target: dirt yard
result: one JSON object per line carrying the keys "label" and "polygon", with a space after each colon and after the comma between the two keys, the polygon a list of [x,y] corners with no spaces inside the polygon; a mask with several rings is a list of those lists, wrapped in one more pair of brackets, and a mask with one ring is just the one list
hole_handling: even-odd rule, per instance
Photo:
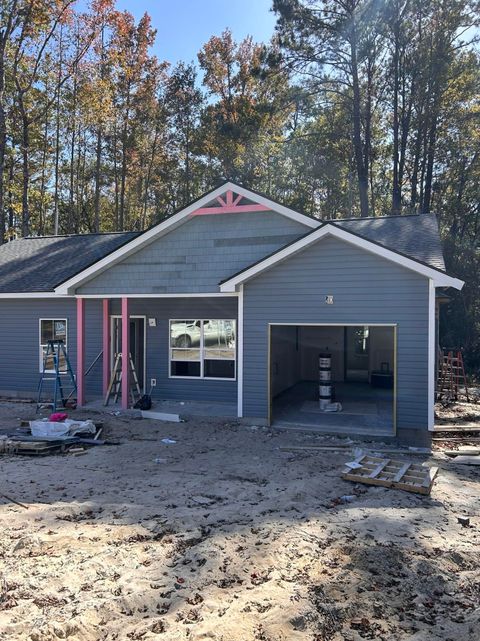
{"label": "dirt yard", "polygon": [[[339,479],[343,463],[352,459],[352,452],[283,451],[280,447],[332,444],[332,439],[294,432],[280,432],[203,419],[172,425],[123,417],[91,415],[96,420],[105,420],[107,437],[121,441],[120,445],[92,448],[82,457],[71,454],[43,457],[0,456],[2,474],[0,491],[29,506],[27,510],[0,497],[0,639],[7,641],[101,640],[232,641],[359,641],[363,639],[425,641],[477,641],[480,637],[480,548],[479,487],[480,467],[460,465],[437,453],[434,458],[413,457],[441,467],[430,498],[380,487],[360,486]],[[19,418],[31,418],[33,405],[6,403],[1,405],[0,428],[17,427]],[[470,528],[457,523],[458,516],[470,516]],[[177,442],[166,445],[160,440],[167,437]]]}
{"label": "dirt yard", "polygon": [[472,425],[480,427],[480,402],[478,399],[478,390],[475,390],[477,393],[470,402],[460,401],[449,404],[444,404],[437,402],[435,406],[435,424],[440,427],[442,425],[458,425],[460,428],[463,425]]}

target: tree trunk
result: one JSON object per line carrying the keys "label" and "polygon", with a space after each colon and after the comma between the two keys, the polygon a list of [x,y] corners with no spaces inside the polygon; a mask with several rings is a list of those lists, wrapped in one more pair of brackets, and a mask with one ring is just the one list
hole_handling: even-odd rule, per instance
{"label": "tree trunk", "polygon": [[[44,235],[45,231],[46,213],[46,171],[48,143],[49,123],[48,108],[45,113],[44,132],[44,137],[42,153],[41,172],[40,191],[41,199],[40,197],[39,218],[38,231],[39,235]],[[46,86],[46,91],[49,89]]]}
{"label": "tree trunk", "polygon": [[5,241],[6,221],[4,206],[4,179],[5,157],[7,138],[6,115],[4,104],[5,88],[5,71],[4,62],[5,44],[2,37],[2,46],[0,52],[0,246]]}
{"label": "tree trunk", "polygon": [[353,143],[360,202],[360,213],[362,217],[368,217],[369,213],[368,192],[368,172],[366,172],[365,167],[362,150],[361,125],[361,98],[358,71],[356,34],[355,30],[355,26],[352,26],[352,32],[350,44],[351,61],[353,92]]}
{"label": "tree trunk", "polygon": [[119,190],[118,171],[117,148],[117,127],[116,122],[114,126],[113,139],[113,153],[114,175],[114,182],[115,204],[115,225],[116,231],[120,231],[119,216]]}
{"label": "tree trunk", "polygon": [[97,234],[100,230],[100,204],[101,182],[101,163],[102,141],[102,132],[100,127],[98,127],[97,132],[96,150],[95,169],[95,183],[94,206],[94,229]]}
{"label": "tree trunk", "polygon": [[8,225],[10,234],[14,235],[15,219],[13,199],[13,189],[12,189],[14,178],[14,159],[12,154],[9,166],[8,196],[8,215],[9,213],[8,221]]}
{"label": "tree trunk", "polygon": [[125,121],[123,125],[122,136],[122,156],[121,163],[120,186],[120,196],[119,219],[119,223],[120,231],[124,231],[125,221],[125,202],[126,182],[127,160],[127,125]]}
{"label": "tree trunk", "polygon": [[[0,245],[4,243],[5,238],[6,224],[6,219],[4,207],[4,176],[5,156],[7,135],[6,122],[6,116],[3,104],[3,90],[0,86]],[[2,73],[0,69],[0,77]]]}
{"label": "tree trunk", "polygon": [[392,198],[392,214],[396,215],[401,213],[401,186],[399,178],[399,103],[398,99],[399,91],[399,18],[396,16],[394,31],[393,77],[394,75],[393,88],[393,175]]}
{"label": "tree trunk", "polygon": [[61,89],[60,84],[62,76],[63,58],[63,28],[61,25],[59,40],[59,56],[57,80],[56,95],[56,105],[55,109],[56,115],[55,138],[55,153],[54,186],[54,210],[53,214],[54,222],[54,235],[59,235],[59,170],[60,148],[60,97]]}
{"label": "tree trunk", "polygon": [[[407,91],[405,85],[405,78],[403,79],[402,94],[402,104],[401,129],[400,144],[399,161],[398,178],[400,189],[400,197],[405,173],[405,166],[408,140],[409,139],[413,101],[413,94],[414,90],[413,83],[410,89],[410,93],[408,99],[408,106],[407,103]],[[414,81],[412,78],[412,84]]]}
{"label": "tree trunk", "polygon": [[29,183],[30,179],[29,162],[30,139],[29,122],[25,112],[23,104],[21,104],[22,134],[22,237],[27,237],[30,233],[30,223],[29,200]]}
{"label": "tree trunk", "polygon": [[433,117],[429,132],[426,160],[425,184],[422,209],[423,213],[429,213],[430,209],[432,193],[433,170],[434,162],[436,141],[437,123],[437,118]]}

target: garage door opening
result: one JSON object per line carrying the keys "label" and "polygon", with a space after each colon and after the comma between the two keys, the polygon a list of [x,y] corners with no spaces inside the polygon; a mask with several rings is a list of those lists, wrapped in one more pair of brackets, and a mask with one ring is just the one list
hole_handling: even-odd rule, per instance
{"label": "garage door opening", "polygon": [[315,428],[324,432],[390,436],[395,435],[395,417],[396,327],[383,325],[270,325],[270,416],[272,424],[280,426]]}

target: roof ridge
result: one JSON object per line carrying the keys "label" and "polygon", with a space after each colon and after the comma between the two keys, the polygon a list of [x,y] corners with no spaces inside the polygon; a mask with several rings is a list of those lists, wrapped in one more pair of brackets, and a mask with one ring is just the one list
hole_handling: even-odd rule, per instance
{"label": "roof ridge", "polygon": [[29,236],[13,239],[16,240],[33,240],[53,238],[74,238],[96,236],[114,235],[131,234],[139,234],[142,232],[136,231],[113,231],[111,232],[92,232],[73,234],[66,234],[35,236]]}
{"label": "roof ridge", "polygon": [[344,218],[334,219],[322,219],[322,222],[328,223],[331,222],[337,222],[355,220],[361,221],[366,220],[376,220],[398,218],[418,217],[429,216],[436,216],[438,215],[432,212],[426,213],[404,214],[389,214],[381,216],[376,216],[362,217],[360,216]]}

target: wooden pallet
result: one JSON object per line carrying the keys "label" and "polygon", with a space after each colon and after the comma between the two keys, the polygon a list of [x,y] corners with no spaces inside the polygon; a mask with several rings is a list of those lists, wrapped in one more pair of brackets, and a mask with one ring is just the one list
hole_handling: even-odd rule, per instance
{"label": "wooden pallet", "polygon": [[56,443],[49,443],[37,441],[29,442],[20,441],[16,442],[11,441],[11,448],[10,453],[19,455],[36,456],[54,454],[65,451],[66,446]]}
{"label": "wooden pallet", "polygon": [[430,494],[434,479],[438,471],[437,467],[426,467],[418,464],[368,455],[362,455],[354,461],[362,466],[361,468],[353,469],[346,467],[341,475],[344,480],[393,488],[426,495]]}

